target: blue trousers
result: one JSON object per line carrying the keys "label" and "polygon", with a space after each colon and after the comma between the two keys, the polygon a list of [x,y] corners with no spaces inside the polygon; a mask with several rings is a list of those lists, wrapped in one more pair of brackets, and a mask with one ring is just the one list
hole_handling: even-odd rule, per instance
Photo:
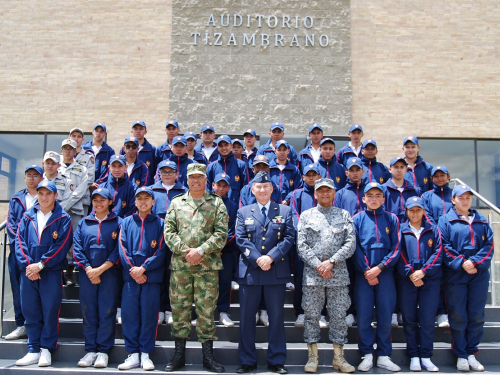
{"label": "blue trousers", "polygon": [[114,266],[100,275],[101,283],[97,284],[92,284],[84,271],[80,271],[80,302],[83,319],[83,330],[85,341],[85,350],[89,352],[94,352],[109,353],[110,349],[114,346],[115,338],[115,319],[118,300],[118,295],[121,284],[122,276],[119,268]]}
{"label": "blue trousers", "polygon": [[217,307],[220,312],[226,312],[229,310],[231,295],[231,283],[234,278],[236,268],[238,264],[239,251],[228,251],[226,252],[222,252],[221,257],[223,269],[219,271],[219,295],[217,303]]}
{"label": "blue trousers", "polygon": [[356,275],[355,296],[357,312],[358,336],[358,347],[362,355],[366,354],[370,354],[374,352],[374,330],[371,325],[373,317],[373,308],[376,308],[377,325],[376,336],[377,349],[376,352],[378,356],[390,356],[392,353],[391,330],[391,317],[396,305],[397,296],[394,275],[392,270],[386,270],[378,275],[379,284],[373,286],[369,285],[363,274],[358,271]]}
{"label": "blue trousers", "polygon": [[478,346],[482,338],[484,329],[485,315],[484,310],[487,299],[489,279],[490,276],[488,270],[482,270],[473,275],[470,275],[461,269],[457,271],[444,271],[444,291],[452,338],[452,350],[457,357],[462,358],[467,358],[467,356],[478,352]]}
{"label": "blue trousers", "polygon": [[400,309],[403,317],[403,327],[407,343],[407,355],[411,357],[430,358],[433,353],[433,343],[435,327],[435,318],[439,300],[439,295],[441,278],[433,279],[423,278],[424,285],[417,288],[409,278],[397,278],[397,281],[400,286],[398,297]]}
{"label": "blue trousers", "polygon": [[261,299],[265,300],[269,318],[267,361],[269,365],[284,364],[287,356],[286,351],[286,342],[284,322],[284,318],[285,284],[273,285],[244,285],[240,284],[240,321],[238,353],[241,364],[253,366],[257,364],[257,353],[255,345],[256,332],[255,317],[258,310]]}
{"label": "blue trousers", "polygon": [[134,281],[126,281],[123,286],[122,301],[122,332],[125,343],[125,348],[128,353],[152,353],[154,349],[157,331],[160,297],[160,283],[150,283],[138,284]]}
{"label": "blue trousers", "polygon": [[171,250],[170,250],[167,245],[166,249],[165,268],[164,272],[163,281],[160,286],[160,311],[172,311],[170,300],[170,295],[169,290],[171,273],[170,266],[172,254]]}
{"label": "blue trousers", "polygon": [[14,252],[15,250],[14,244],[10,244],[11,249],[8,258],[8,264],[9,276],[13,298],[13,303],[16,325],[18,327],[24,326],[25,322],[25,319],[22,313],[21,304],[20,287],[20,283],[21,271],[18,265],[16,257]]}
{"label": "blue trousers", "polygon": [[296,316],[304,313],[304,309],[302,308],[303,286],[303,274],[304,264],[301,258],[299,256],[295,244],[292,249],[292,265],[293,279],[295,287],[294,293],[293,304]]}
{"label": "blue trousers", "polygon": [[350,306],[345,314],[349,315],[350,314],[357,315],[356,311],[355,296],[354,298],[355,292],[354,294],[355,286],[355,281],[356,273],[354,263],[354,257],[349,257],[351,258],[346,259],[346,264],[349,276],[350,283],[348,287],[349,287],[349,295],[351,302]]}
{"label": "blue trousers", "polygon": [[57,348],[58,334],[59,313],[62,299],[62,271],[55,271],[43,270],[40,272],[41,280],[30,281],[23,271],[21,275],[20,289],[21,293],[21,304],[25,320],[25,326],[28,336],[27,346],[30,353],[37,353],[42,348],[53,351]]}

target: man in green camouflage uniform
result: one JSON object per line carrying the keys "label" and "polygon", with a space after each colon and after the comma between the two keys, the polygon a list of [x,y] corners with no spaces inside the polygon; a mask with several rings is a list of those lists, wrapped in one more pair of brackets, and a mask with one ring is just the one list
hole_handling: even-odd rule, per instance
{"label": "man in green camouflage uniform", "polygon": [[170,294],[172,308],[173,322],[171,334],[175,341],[175,351],[173,359],[166,365],[165,371],[175,371],[185,365],[185,346],[191,330],[191,306],[194,301],[198,318],[196,328],[198,339],[202,344],[203,352],[203,366],[213,372],[225,372],[224,367],[217,362],[213,356],[213,340],[216,340],[215,333],[214,312],[218,296],[218,271],[222,268],[221,251],[226,242],[228,229],[228,216],[226,208],[221,198],[206,191],[206,166],[202,164],[190,164],[187,169],[187,181],[189,188],[188,192],[173,199],[166,216],[164,235],[166,243],[172,251],[171,269]]}

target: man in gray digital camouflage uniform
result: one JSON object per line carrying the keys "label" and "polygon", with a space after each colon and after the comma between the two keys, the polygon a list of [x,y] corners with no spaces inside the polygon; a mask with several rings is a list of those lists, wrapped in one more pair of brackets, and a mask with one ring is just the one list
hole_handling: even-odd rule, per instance
{"label": "man in gray digital camouflage uniform", "polygon": [[345,260],[354,254],[356,241],[352,218],[347,211],[332,206],[335,196],[334,180],[323,178],[315,182],[315,197],[318,203],[316,207],[307,210],[302,213],[298,224],[298,241],[297,245],[298,253],[304,263],[303,290],[302,306],[305,314],[305,322],[304,339],[308,346],[308,361],[304,368],[305,372],[316,372],[318,367],[318,354],[317,343],[320,339],[320,329],[319,322],[322,309],[326,298],[330,322],[329,339],[333,342],[334,350],[333,368],[345,372],[354,372],[355,368],[344,359],[343,346],[347,341],[347,326],[345,320],[346,312],[351,302],[348,293],[349,278]]}

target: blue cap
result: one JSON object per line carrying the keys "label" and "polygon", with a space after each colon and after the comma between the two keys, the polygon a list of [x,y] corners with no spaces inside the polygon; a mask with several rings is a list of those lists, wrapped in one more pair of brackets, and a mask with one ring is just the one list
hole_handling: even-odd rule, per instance
{"label": "blue cap", "polygon": [[247,134],[249,134],[255,137],[256,137],[256,133],[255,130],[248,128],[250,129],[245,130],[243,134],[244,137]]}
{"label": "blue cap", "polygon": [[144,186],[136,189],[135,196],[136,198],[139,193],[146,193],[150,195],[154,200],[154,194],[152,188],[149,186]]}
{"label": "blue cap", "polygon": [[45,179],[39,183],[36,190],[38,191],[41,188],[45,188],[55,193],[57,193],[57,188],[54,182],[50,181]]}
{"label": "blue cap", "polygon": [[309,133],[311,133],[314,129],[318,129],[323,132],[323,129],[321,125],[319,124],[314,124],[309,127]]}
{"label": "blue cap", "polygon": [[176,163],[170,160],[162,160],[158,165],[158,170],[160,170],[165,167],[167,167],[177,171],[177,167]]}
{"label": "blue cap", "polygon": [[464,193],[469,192],[472,194],[472,192],[470,187],[466,185],[456,185],[453,190],[452,193],[452,197],[458,196],[462,196]]}
{"label": "blue cap", "polygon": [[272,131],[276,129],[282,129],[280,130],[284,131],[284,127],[282,123],[278,122],[275,122],[271,124],[270,129]]}
{"label": "blue cap", "polygon": [[349,128],[349,132],[352,132],[356,130],[361,130],[359,131],[363,132],[363,129],[361,125],[357,124],[352,124]]}
{"label": "blue cap", "polygon": [[425,209],[424,204],[422,198],[418,197],[411,197],[409,198],[408,198],[405,205],[406,209],[410,209],[417,206],[423,209]]}
{"label": "blue cap", "polygon": [[368,139],[363,142],[363,148],[367,146],[368,145],[372,145],[377,148],[377,144],[375,140],[373,139]]}
{"label": "blue cap", "polygon": [[287,149],[290,149],[290,146],[286,140],[280,140],[278,141],[277,141],[275,145],[275,149],[277,149],[282,145],[286,146]]}
{"label": "blue cap", "polygon": [[390,167],[391,167],[395,164],[400,161],[404,163],[406,166],[407,164],[407,163],[404,157],[398,156],[400,157],[395,157],[390,160]]}
{"label": "blue cap", "polygon": [[348,159],[346,165],[347,170],[348,170],[353,166],[357,166],[362,169],[363,169],[363,165],[361,159],[358,157],[355,157]]}
{"label": "blue cap", "polygon": [[433,168],[431,172],[431,176],[433,177],[437,171],[441,171],[446,174],[450,174],[449,173],[448,169],[444,166],[441,166],[441,165]]}
{"label": "blue cap", "polygon": [[136,121],[132,124],[132,129],[135,125],[139,125],[142,126],[146,128],[146,125],[144,121],[138,121],[140,120]]}
{"label": "blue cap", "polygon": [[225,173],[220,173],[215,176],[214,181],[216,183],[221,181],[225,181],[229,186],[230,184],[230,180],[229,176]]}
{"label": "blue cap", "polygon": [[203,133],[205,131],[209,130],[215,132],[215,130],[214,126],[213,126],[209,124],[204,124],[206,125],[203,125],[200,132]]}
{"label": "blue cap", "polygon": [[178,122],[174,119],[172,119],[168,121],[165,126],[168,127],[169,125],[173,125],[175,128],[179,128]]}
{"label": "blue cap", "polygon": [[320,174],[319,168],[317,163],[312,163],[314,164],[310,164],[304,167],[304,170],[303,175],[306,175],[309,171],[313,171],[317,173],[318,174]]}
{"label": "blue cap", "polygon": [[107,132],[106,126],[104,124],[100,123],[96,124],[95,124],[93,128],[94,131],[97,127],[101,127],[105,133],[106,132]]}
{"label": "blue cap", "polygon": [[365,195],[369,190],[376,188],[374,189],[379,189],[383,194],[384,192],[384,187],[380,184],[376,182],[373,182],[369,183],[365,186],[364,191]]}
{"label": "blue cap", "polygon": [[185,140],[192,139],[197,140],[197,135],[196,133],[192,131],[185,132],[183,136],[187,139]]}
{"label": "blue cap", "polygon": [[129,142],[131,142],[135,143],[138,148],[139,146],[139,142],[137,138],[133,136],[130,136],[126,138],[124,142],[124,145]]}
{"label": "blue cap", "polygon": [[112,156],[109,161],[109,165],[112,165],[112,163],[117,161],[120,162],[121,165],[126,165],[126,160],[124,155],[120,155],[116,154]]}
{"label": "blue cap", "polygon": [[328,142],[333,143],[334,147],[335,145],[335,141],[333,139],[329,138],[323,138],[320,142],[320,146],[323,145],[323,144]]}
{"label": "blue cap", "polygon": [[255,165],[261,163],[265,164],[269,166],[270,165],[270,161],[269,158],[265,155],[258,155],[254,158],[253,165]]}
{"label": "blue cap", "polygon": [[240,144],[243,148],[245,147],[244,144],[245,143],[241,140],[237,138],[236,138],[232,140],[232,144],[234,145],[236,143]]}
{"label": "blue cap", "polygon": [[271,179],[269,175],[264,171],[259,171],[252,181],[252,183],[264,183],[268,182],[271,183]]}
{"label": "blue cap", "polygon": [[403,146],[404,145],[406,145],[406,143],[411,142],[415,144],[416,145],[420,144],[419,143],[418,138],[415,136],[409,135],[411,136],[406,137],[404,140]]}
{"label": "blue cap", "polygon": [[35,164],[31,164],[33,165],[28,165],[25,169],[25,174],[28,170],[32,169],[36,171],[38,173],[43,176],[43,171],[42,167],[39,166]]}
{"label": "blue cap", "polygon": [[221,142],[225,142],[229,144],[232,144],[231,139],[228,135],[220,135],[215,141],[217,145]]}
{"label": "blue cap", "polygon": [[94,190],[91,196],[92,198],[96,195],[98,195],[104,198],[113,200],[113,198],[109,190],[105,188],[96,188],[98,189]]}
{"label": "blue cap", "polygon": [[180,143],[186,146],[187,144],[187,139],[183,136],[175,136],[172,141],[172,145],[175,145]]}

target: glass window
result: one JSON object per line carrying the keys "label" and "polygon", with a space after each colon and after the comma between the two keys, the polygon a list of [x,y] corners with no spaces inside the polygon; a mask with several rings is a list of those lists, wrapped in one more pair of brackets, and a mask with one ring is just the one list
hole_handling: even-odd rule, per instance
{"label": "glass window", "polygon": [[61,147],[62,141],[68,137],[67,134],[47,134],[46,141],[46,151],[53,151],[59,153],[57,154],[61,154]]}
{"label": "glass window", "polygon": [[477,164],[478,182],[479,186],[477,191],[496,206],[500,206],[500,141],[494,140],[489,141],[477,141]]}

